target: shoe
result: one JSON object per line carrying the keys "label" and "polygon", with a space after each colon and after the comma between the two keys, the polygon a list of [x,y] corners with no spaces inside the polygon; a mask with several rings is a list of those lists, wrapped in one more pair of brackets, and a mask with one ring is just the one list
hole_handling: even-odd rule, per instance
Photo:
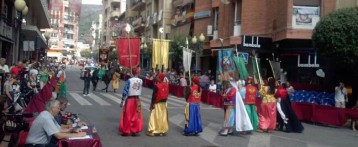
{"label": "shoe", "polygon": [[228,134],[228,129],[224,129],[220,131],[219,134],[221,136],[227,136]]}
{"label": "shoe", "polygon": [[128,136],[130,134],[122,133],[121,132],[121,136]]}
{"label": "shoe", "polygon": [[229,129],[228,133],[226,134],[230,135],[233,135],[234,133],[233,129]]}
{"label": "shoe", "polygon": [[90,94],[87,94],[87,96],[90,96]]}
{"label": "shoe", "polygon": [[83,96],[86,96],[86,94],[83,94]]}
{"label": "shoe", "polygon": [[264,133],[264,130],[260,129],[258,129],[257,132],[262,133]]}

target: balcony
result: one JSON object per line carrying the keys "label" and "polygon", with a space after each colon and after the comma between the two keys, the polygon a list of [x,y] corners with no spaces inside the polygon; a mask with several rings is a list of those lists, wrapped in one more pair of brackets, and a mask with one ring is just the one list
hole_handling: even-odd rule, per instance
{"label": "balcony", "polygon": [[137,30],[144,28],[145,26],[144,18],[142,17],[140,17],[136,19],[132,22],[132,25],[136,31]]}
{"label": "balcony", "polygon": [[131,10],[134,11],[144,10],[144,9],[146,5],[145,4],[145,0],[131,0]]}
{"label": "balcony", "polygon": [[34,17],[35,15],[38,19],[39,23],[37,23],[39,28],[49,28],[50,26],[50,16],[48,10],[48,1],[46,0],[31,0],[26,0],[26,4],[28,5],[29,11],[30,12],[34,13]]}

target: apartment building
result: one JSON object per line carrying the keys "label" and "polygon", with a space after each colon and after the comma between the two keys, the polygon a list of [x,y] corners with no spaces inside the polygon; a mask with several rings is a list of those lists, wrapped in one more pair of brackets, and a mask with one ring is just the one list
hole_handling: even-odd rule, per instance
{"label": "apartment building", "polygon": [[[116,47],[116,41],[115,41],[119,35],[120,31],[119,31],[123,23],[119,18],[126,10],[126,4],[126,0],[102,0],[103,11],[102,16],[102,31],[101,42],[101,46],[106,48],[111,47]],[[127,1],[131,1],[132,0],[127,0]]]}
{"label": "apartment building", "polygon": [[70,59],[74,54],[75,49],[76,51],[76,45],[78,41],[78,31],[79,17],[81,9],[81,0],[67,0],[59,1],[53,0],[50,4],[49,12],[51,16],[50,22],[51,28],[44,31],[50,34],[49,44],[50,48],[49,52],[47,54],[48,57],[53,57],[66,56]]}

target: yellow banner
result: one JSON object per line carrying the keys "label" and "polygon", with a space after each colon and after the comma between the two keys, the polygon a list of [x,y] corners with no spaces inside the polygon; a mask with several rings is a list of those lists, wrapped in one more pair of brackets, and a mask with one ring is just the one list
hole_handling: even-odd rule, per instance
{"label": "yellow banner", "polygon": [[169,40],[153,39],[153,43],[152,58],[152,68],[156,69],[161,69],[162,65],[164,65],[164,69],[168,69],[169,51]]}

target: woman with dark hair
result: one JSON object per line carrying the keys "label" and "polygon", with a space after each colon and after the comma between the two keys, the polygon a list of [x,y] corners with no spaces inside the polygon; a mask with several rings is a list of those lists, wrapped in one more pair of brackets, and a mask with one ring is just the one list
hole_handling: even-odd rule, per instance
{"label": "woman with dark hair", "polygon": [[300,121],[298,120],[296,115],[291,106],[290,99],[288,98],[287,85],[286,83],[283,83],[282,86],[279,86],[275,95],[280,101],[277,104],[277,106],[280,106],[283,113],[284,114],[280,114],[277,120],[278,122],[278,126],[279,130],[287,132],[293,132],[302,133],[304,129],[304,128]]}
{"label": "woman with dark hair", "polygon": [[198,84],[199,84],[199,79],[198,77],[194,77],[192,81],[192,85],[186,96],[185,96],[187,103],[185,107],[184,114],[186,122],[185,121],[184,135],[189,136],[196,135],[201,132],[202,132],[202,125],[200,113],[201,93],[201,89]]}
{"label": "woman with dark hair", "polygon": [[276,100],[274,96],[276,90],[275,81],[272,77],[269,77],[268,80],[268,85],[260,87],[260,95],[262,99],[262,101],[261,105],[258,106],[259,126],[258,132],[267,132],[271,133],[276,127]]}

